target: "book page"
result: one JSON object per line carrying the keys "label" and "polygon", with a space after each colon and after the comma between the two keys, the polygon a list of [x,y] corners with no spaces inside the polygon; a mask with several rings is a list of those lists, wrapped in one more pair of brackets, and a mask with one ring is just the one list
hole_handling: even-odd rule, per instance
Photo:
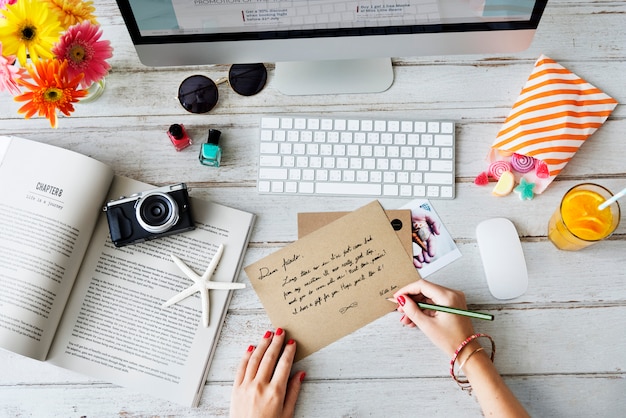
{"label": "book page", "polygon": [[47,353],[102,205],[113,176],[112,170],[104,164],[80,154],[45,144],[14,137],[0,137],[0,254],[0,347],[43,361]]}
{"label": "book page", "polygon": [[[160,307],[164,302],[195,283],[181,272],[171,259],[171,254],[175,254],[199,275],[204,272],[220,244],[224,244],[224,253],[211,280],[229,282],[236,281],[241,267],[242,255],[246,248],[254,218],[252,214],[214,203],[192,198],[191,205],[196,225],[195,230],[119,248],[114,247],[109,238],[108,226],[105,213],[100,216],[92,242],[80,272],[50,353],[49,361],[62,367],[70,369],[188,406],[197,406],[204,385],[210,362],[232,291],[224,290],[210,290],[210,323],[208,328],[202,326],[200,297],[197,293],[167,308]],[[116,177],[109,195],[117,197],[151,189],[151,186],[121,177]]]}
{"label": "book page", "polygon": [[418,280],[419,276],[378,201],[375,201],[334,221],[276,252],[246,267],[245,271],[269,316],[273,326],[286,329],[298,344],[296,360],[301,359],[351,333],[395,309],[396,305],[386,300],[398,289],[409,283]]}

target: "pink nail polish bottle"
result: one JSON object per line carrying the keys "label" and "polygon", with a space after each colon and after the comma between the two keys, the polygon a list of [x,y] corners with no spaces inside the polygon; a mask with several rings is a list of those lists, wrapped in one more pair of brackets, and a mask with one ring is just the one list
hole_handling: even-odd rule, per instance
{"label": "pink nail polish bottle", "polygon": [[173,145],[177,151],[180,151],[192,144],[192,139],[188,136],[184,127],[182,124],[172,124],[169,128],[167,133]]}

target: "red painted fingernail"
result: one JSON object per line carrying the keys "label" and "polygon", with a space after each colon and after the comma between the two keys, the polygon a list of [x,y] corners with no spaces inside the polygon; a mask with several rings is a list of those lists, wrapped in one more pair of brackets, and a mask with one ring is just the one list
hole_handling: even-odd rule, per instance
{"label": "red painted fingernail", "polygon": [[264,334],[264,338],[270,338],[272,336],[272,332],[270,331],[266,331],[265,336]]}
{"label": "red painted fingernail", "polygon": [[402,306],[404,306],[406,302],[405,298],[403,298],[405,297],[401,295],[396,297],[397,302]]}
{"label": "red painted fingernail", "polygon": [[401,321],[403,321],[404,320],[406,316],[404,315],[403,315],[400,320]]}
{"label": "red painted fingernail", "polygon": [[304,372],[302,372],[299,378],[300,382],[301,382],[305,379],[306,375],[306,373]]}
{"label": "red painted fingernail", "polygon": [[254,351],[255,347],[254,345],[250,345],[247,350],[247,352],[251,352]]}
{"label": "red painted fingernail", "polygon": [[292,339],[289,339],[287,343],[289,345],[293,344],[296,342]]}
{"label": "red painted fingernail", "polygon": [[276,331],[275,335],[276,334],[278,336],[282,335],[283,333],[283,329],[281,328],[277,328]]}

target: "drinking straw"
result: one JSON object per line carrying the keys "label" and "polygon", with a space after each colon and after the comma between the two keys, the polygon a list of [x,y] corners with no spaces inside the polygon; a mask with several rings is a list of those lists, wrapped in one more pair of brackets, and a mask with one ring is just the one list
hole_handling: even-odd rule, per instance
{"label": "drinking straw", "polygon": [[598,210],[603,210],[610,205],[622,197],[626,195],[626,187],[622,190],[598,206]]}

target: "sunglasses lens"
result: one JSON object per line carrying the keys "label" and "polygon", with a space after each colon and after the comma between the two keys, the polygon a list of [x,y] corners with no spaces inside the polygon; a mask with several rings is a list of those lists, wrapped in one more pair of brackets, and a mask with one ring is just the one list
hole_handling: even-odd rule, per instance
{"label": "sunglasses lens", "polygon": [[218,91],[217,87],[213,81],[207,77],[200,75],[195,75],[187,78],[180,84],[178,92],[178,98],[182,106],[188,111],[192,113],[205,113],[211,110],[218,102]]}
{"label": "sunglasses lens", "polygon": [[267,78],[267,71],[265,67],[261,62],[256,64],[235,64],[231,66],[229,73],[229,83],[234,91],[241,95],[248,96],[254,95],[260,92],[265,85]]}

